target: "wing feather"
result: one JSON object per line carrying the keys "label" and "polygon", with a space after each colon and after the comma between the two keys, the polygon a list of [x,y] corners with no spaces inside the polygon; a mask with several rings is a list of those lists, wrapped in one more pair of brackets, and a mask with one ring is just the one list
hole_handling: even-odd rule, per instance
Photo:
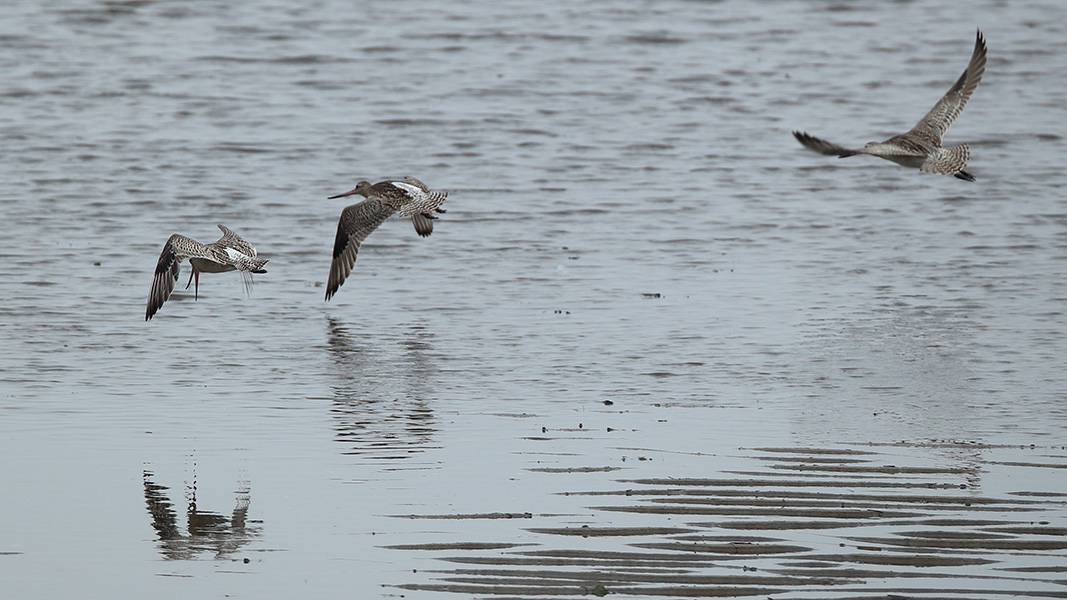
{"label": "wing feather", "polygon": [[417,234],[422,237],[426,237],[432,234],[433,230],[433,220],[427,215],[420,213],[416,213],[411,216],[412,223]]}
{"label": "wing feather", "polygon": [[223,236],[214,244],[223,248],[231,248],[250,258],[257,257],[257,252],[254,246],[244,238],[232,230],[219,223],[218,228],[223,231]]}
{"label": "wing feather", "polygon": [[205,251],[205,245],[190,238],[177,234],[172,234],[164,245],[163,249],[157,262],[147,303],[145,321],[150,320],[170,296],[179,277],[181,260],[195,256],[203,256]]}
{"label": "wing feather", "polygon": [[360,246],[367,237],[395,212],[394,208],[378,197],[371,198],[347,207],[343,210],[339,219],[325,297],[327,301],[334,295],[353,269]]}
{"label": "wing feather", "polygon": [[858,153],[857,151],[845,148],[836,144],[800,131],[793,131],[794,137],[805,147],[821,154],[842,157],[852,156]]}
{"label": "wing feather", "polygon": [[936,147],[940,147],[943,135],[958,116],[981,81],[986,65],[986,44],[980,29],[976,35],[975,46],[969,63],[957,81],[933,107],[905,136],[912,136]]}

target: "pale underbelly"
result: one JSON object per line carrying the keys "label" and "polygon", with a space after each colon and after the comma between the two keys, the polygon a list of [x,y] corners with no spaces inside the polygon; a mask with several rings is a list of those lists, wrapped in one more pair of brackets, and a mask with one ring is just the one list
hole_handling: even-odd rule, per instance
{"label": "pale underbelly", "polygon": [[191,258],[190,262],[195,269],[200,272],[217,273],[232,271],[237,268],[232,265],[226,265],[217,263],[209,260],[198,258]]}

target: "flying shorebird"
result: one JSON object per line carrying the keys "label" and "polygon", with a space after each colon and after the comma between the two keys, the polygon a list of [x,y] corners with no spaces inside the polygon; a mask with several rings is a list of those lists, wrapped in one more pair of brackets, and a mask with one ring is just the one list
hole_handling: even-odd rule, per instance
{"label": "flying shorebird", "polygon": [[964,169],[970,156],[968,146],[964,144],[942,148],[942,138],[945,132],[961,112],[982,78],[986,63],[986,43],[979,29],[970,62],[958,80],[922,119],[908,132],[894,136],[882,142],[869,142],[861,149],[847,149],[804,132],[794,131],[793,135],[804,146],[819,153],[843,158],[860,154],[866,154],[886,159],[907,167],[917,168],[924,172],[951,175],[966,181],[975,181],[974,177]]}
{"label": "flying shorebird", "polygon": [[198,299],[198,286],[200,272],[215,273],[240,270],[248,288],[252,284],[251,273],[267,273],[262,267],[269,261],[257,257],[257,251],[249,242],[225,226],[218,224],[219,229],[224,233],[216,242],[205,244],[179,234],[172,234],[165,244],[157,263],[150,293],[148,298],[145,321],[151,319],[169,297],[179,276],[181,261],[188,258],[193,269],[186,287],[194,283],[194,299]]}
{"label": "flying shorebird", "polygon": [[433,232],[433,212],[446,213],[445,209],[440,208],[448,192],[432,191],[420,180],[410,176],[397,180],[385,180],[374,184],[360,180],[352,190],[327,198],[332,199],[358,194],[367,198],[343,209],[339,220],[325,297],[326,302],[334,295],[353,269],[359,248],[363,241],[389,217],[398,212],[401,217],[410,216],[416,232],[424,238]]}

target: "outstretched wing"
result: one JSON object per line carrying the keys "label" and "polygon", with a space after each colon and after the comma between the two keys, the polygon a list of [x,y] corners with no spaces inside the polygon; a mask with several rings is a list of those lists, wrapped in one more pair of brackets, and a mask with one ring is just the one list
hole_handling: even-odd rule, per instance
{"label": "outstretched wing", "polygon": [[969,64],[952,87],[933,107],[905,136],[913,136],[935,147],[939,147],[945,132],[961,112],[981,80],[986,64],[986,45],[980,29],[977,33],[975,45]]}
{"label": "outstretched wing", "polygon": [[151,289],[148,297],[145,321],[150,320],[169,297],[179,276],[181,261],[186,258],[205,255],[205,245],[190,238],[174,233],[166,242],[161,253],[156,266]]}
{"label": "outstretched wing", "polygon": [[805,132],[793,131],[793,135],[801,144],[807,148],[825,155],[829,155],[841,157],[853,156],[859,152],[848,149],[817,137],[810,135]]}
{"label": "outstretched wing", "polygon": [[345,208],[342,212],[339,220],[325,297],[328,302],[352,271],[361,244],[367,237],[395,212],[394,208],[378,197],[371,198]]}

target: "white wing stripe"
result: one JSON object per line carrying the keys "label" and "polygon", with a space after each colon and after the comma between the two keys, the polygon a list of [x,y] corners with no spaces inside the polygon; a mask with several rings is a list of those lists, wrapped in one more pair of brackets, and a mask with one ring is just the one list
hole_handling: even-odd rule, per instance
{"label": "white wing stripe", "polygon": [[240,252],[233,248],[225,247],[224,249],[228,257],[233,261],[237,262],[251,260],[249,256]]}
{"label": "white wing stripe", "polygon": [[425,195],[424,194],[423,190],[411,184],[399,181],[389,181],[392,185],[406,192],[414,199],[418,199]]}

